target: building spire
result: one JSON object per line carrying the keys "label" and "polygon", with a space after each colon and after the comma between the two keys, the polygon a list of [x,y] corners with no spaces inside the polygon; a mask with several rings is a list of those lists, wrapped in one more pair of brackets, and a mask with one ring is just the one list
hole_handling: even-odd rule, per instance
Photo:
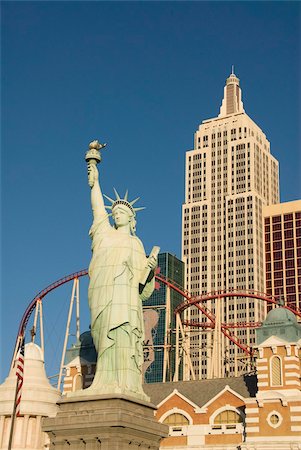
{"label": "building spire", "polygon": [[234,69],[234,65],[232,65],[232,70],[230,75],[226,81],[226,85],[224,88],[224,96],[220,110],[219,118],[225,116],[232,114],[244,112],[241,90],[239,84],[239,78],[235,76]]}

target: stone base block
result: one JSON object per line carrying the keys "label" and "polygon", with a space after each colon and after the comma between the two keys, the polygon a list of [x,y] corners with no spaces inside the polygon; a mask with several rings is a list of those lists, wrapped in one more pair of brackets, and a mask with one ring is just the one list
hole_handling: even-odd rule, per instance
{"label": "stone base block", "polygon": [[162,438],[168,436],[168,426],[158,423],[154,417],[155,405],[120,395],[113,398],[108,395],[90,396],[70,397],[59,402],[59,411],[55,418],[45,418],[43,422],[43,431],[48,433],[50,440],[50,449],[61,450],[147,450],[158,450]]}

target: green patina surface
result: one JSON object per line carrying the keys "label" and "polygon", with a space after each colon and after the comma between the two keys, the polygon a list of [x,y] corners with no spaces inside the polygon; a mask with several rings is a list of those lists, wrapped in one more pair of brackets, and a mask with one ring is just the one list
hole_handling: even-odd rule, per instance
{"label": "green patina surface", "polygon": [[261,327],[256,330],[256,339],[257,345],[259,345],[270,337],[275,336],[287,342],[297,342],[301,337],[301,325],[297,321],[296,316],[290,311],[282,307],[278,307],[270,311],[267,316]]}

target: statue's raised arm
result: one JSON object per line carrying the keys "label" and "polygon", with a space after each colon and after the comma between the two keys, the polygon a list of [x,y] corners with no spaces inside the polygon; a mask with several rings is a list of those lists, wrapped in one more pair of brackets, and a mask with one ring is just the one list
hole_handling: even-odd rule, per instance
{"label": "statue's raised arm", "polygon": [[96,140],[89,143],[89,149],[86,154],[85,158],[87,162],[88,176],[88,183],[91,188],[91,203],[93,214],[94,220],[98,219],[106,214],[103,197],[100,186],[99,181],[99,173],[97,168],[97,164],[101,161],[100,149],[105,147],[107,144],[101,144]]}

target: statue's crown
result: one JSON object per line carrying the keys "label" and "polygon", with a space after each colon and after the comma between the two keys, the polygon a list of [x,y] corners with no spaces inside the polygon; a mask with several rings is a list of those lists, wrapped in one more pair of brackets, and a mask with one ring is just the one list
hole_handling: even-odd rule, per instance
{"label": "statue's crown", "polygon": [[145,209],[144,207],[137,207],[139,208],[132,206],[141,198],[139,197],[131,201],[128,200],[128,189],[126,192],[124,198],[121,198],[115,188],[114,189],[113,187],[116,198],[116,200],[114,200],[104,194],[104,197],[111,202],[111,205],[107,206],[104,207],[111,210],[112,210],[118,205],[122,205],[127,207],[135,217],[136,213],[136,212]]}

